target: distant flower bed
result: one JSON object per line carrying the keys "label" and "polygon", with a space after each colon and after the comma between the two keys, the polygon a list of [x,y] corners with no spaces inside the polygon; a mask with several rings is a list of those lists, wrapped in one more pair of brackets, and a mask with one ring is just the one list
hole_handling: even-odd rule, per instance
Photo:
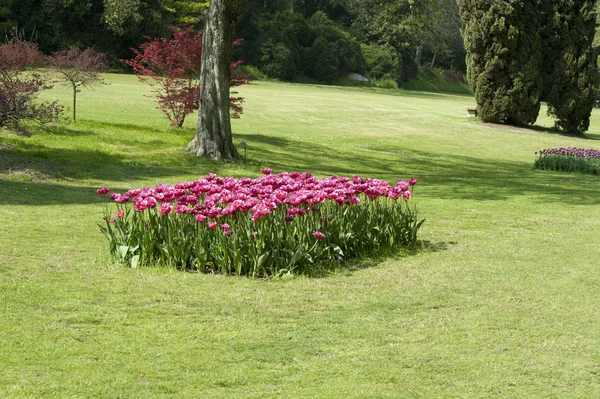
{"label": "distant flower bed", "polygon": [[[408,202],[417,179],[398,180],[393,188],[388,182],[354,176],[352,178],[333,176],[319,180],[308,173],[286,172],[275,175],[268,169],[263,169],[263,176],[254,179],[248,178],[219,177],[211,173],[195,181],[130,190],[122,194],[112,193],[109,198],[118,204],[115,213],[107,212],[100,227],[109,242],[111,253],[116,260],[132,267],[162,265],[205,272],[255,276],[274,276],[290,273],[308,273],[324,264],[343,261],[358,257],[389,253],[401,246],[410,247],[416,244],[418,231],[423,222],[418,220],[414,209]],[[107,195],[109,188],[97,189],[98,194]]]}
{"label": "distant flower bed", "polygon": [[578,172],[590,174],[600,175],[600,151],[595,149],[587,149],[571,147],[564,147],[566,148],[545,149],[539,152],[534,165],[539,169],[572,172]]}

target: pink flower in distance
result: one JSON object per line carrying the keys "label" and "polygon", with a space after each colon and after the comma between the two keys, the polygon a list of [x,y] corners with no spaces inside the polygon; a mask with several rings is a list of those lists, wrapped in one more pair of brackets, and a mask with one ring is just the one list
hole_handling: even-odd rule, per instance
{"label": "pink flower in distance", "polygon": [[265,168],[261,170],[261,174],[262,173],[265,175],[270,175],[272,173],[272,169],[268,168]]}
{"label": "pink flower in distance", "polygon": [[325,237],[325,236],[322,232],[318,231],[314,231],[312,234],[314,237],[320,240],[324,239]]}
{"label": "pink flower in distance", "polygon": [[110,221],[110,223],[115,223],[116,219],[115,221],[115,218],[111,218]]}
{"label": "pink flower in distance", "polygon": [[196,214],[196,221],[200,223],[205,221],[206,220],[206,216],[202,214]]}
{"label": "pink flower in distance", "polygon": [[255,237],[259,236],[258,235],[258,233],[259,232],[256,231],[252,232],[252,236]]}
{"label": "pink flower in distance", "polygon": [[403,194],[403,198],[407,200],[409,200],[411,197],[411,192],[409,191],[405,191]]}
{"label": "pink flower in distance", "polygon": [[288,215],[284,217],[284,221],[288,223],[294,221],[295,219],[296,218],[292,215]]}
{"label": "pink flower in distance", "polygon": [[108,194],[107,193],[111,190],[107,187],[103,187],[103,188],[96,190],[97,194],[102,195]]}
{"label": "pink flower in distance", "polygon": [[124,217],[125,214],[124,210],[119,210],[116,212],[116,216],[120,218]]}
{"label": "pink flower in distance", "polygon": [[209,222],[208,225],[207,225],[209,229],[215,229],[217,227],[217,223],[215,222]]}
{"label": "pink flower in distance", "polygon": [[409,179],[408,183],[410,186],[414,186],[417,182],[418,180],[416,178],[413,178]]}

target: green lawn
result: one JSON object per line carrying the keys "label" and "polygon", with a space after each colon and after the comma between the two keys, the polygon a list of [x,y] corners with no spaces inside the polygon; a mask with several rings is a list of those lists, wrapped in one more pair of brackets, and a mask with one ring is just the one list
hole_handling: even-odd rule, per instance
{"label": "green lawn", "polygon": [[[534,152],[546,147],[571,146],[600,148],[600,113],[595,109],[590,134],[582,138],[566,137],[540,129],[531,130],[485,125],[466,118],[466,107],[475,102],[467,96],[369,89],[266,83],[255,83],[239,90],[246,99],[244,117],[233,122],[234,140],[248,143],[248,164],[223,165],[185,155],[184,147],[193,136],[195,117],[191,115],[183,130],[170,129],[148,95],[148,89],[131,76],[109,75],[109,85],[79,94],[78,123],[27,138],[2,133],[0,145],[0,398],[454,398],[591,398],[600,396],[600,248],[600,177],[534,170]],[[257,176],[263,166],[279,171],[309,171],[319,176],[357,174],[385,179],[418,177],[414,200],[426,221],[420,234],[428,249],[408,257],[361,263],[324,277],[263,280],[185,273],[164,269],[129,270],[109,263],[105,239],[96,225],[107,203],[94,189],[106,185],[117,191],[193,179],[208,173]],[[58,97],[69,105],[69,90],[58,87],[44,97]],[[552,122],[543,115],[539,126],[551,126]]]}

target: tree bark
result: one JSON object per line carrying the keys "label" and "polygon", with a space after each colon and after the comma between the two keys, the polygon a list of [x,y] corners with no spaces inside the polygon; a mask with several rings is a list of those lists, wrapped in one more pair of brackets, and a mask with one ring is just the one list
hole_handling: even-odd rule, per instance
{"label": "tree bark", "polygon": [[188,151],[198,156],[209,157],[224,162],[231,161],[240,157],[233,143],[231,130],[229,101],[230,95],[231,55],[239,4],[239,0],[213,0],[210,4],[203,39],[203,49],[201,71],[201,89],[198,122],[195,138],[188,144]]}

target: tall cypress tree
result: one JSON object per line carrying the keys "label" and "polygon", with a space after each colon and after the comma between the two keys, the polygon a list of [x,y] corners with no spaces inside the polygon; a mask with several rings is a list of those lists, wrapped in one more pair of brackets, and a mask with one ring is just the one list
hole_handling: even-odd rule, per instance
{"label": "tall cypress tree", "polygon": [[540,16],[537,0],[459,0],[460,11],[463,22],[463,34],[467,55],[467,79],[475,95],[480,115],[484,122],[506,123],[518,125],[533,124],[537,118],[540,106],[541,84],[540,70],[542,59],[541,44],[539,32],[540,26]]}
{"label": "tall cypress tree", "polygon": [[548,114],[556,118],[556,128],[569,133],[581,133],[588,129],[590,116],[598,91],[600,80],[597,64],[598,55],[592,45],[595,33],[596,17],[595,1],[585,0],[564,0],[558,1],[542,0],[541,4],[543,20],[543,27],[541,34],[544,51],[543,75],[543,98],[548,104]]}

